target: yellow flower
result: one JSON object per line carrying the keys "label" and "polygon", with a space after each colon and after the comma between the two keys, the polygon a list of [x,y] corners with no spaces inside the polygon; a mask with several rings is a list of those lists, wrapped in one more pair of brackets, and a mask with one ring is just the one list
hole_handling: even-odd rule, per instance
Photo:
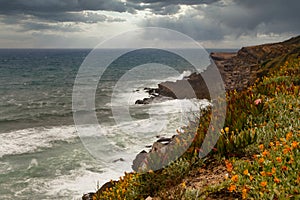
{"label": "yellow flower", "polygon": [[233,185],[229,185],[231,186],[227,189],[231,192],[236,190],[236,186],[232,184]]}
{"label": "yellow flower", "polygon": [[229,133],[229,127],[225,127],[225,132],[228,133]]}
{"label": "yellow flower", "polygon": [[223,136],[224,132],[224,129],[221,129],[221,133]]}
{"label": "yellow flower", "polygon": [[244,175],[248,175],[249,174],[248,169],[244,170],[243,173]]}
{"label": "yellow flower", "polygon": [[272,143],[271,141],[269,145],[271,146],[269,147],[271,147],[275,146],[274,145],[273,141]]}
{"label": "yellow flower", "polygon": [[265,181],[264,181],[259,184],[263,187],[267,186],[267,182]]}
{"label": "yellow flower", "polygon": [[237,182],[238,180],[238,175],[233,175],[231,179],[233,182]]}
{"label": "yellow flower", "polygon": [[181,186],[184,188],[186,188],[186,183],[184,182],[180,184],[182,185]]}

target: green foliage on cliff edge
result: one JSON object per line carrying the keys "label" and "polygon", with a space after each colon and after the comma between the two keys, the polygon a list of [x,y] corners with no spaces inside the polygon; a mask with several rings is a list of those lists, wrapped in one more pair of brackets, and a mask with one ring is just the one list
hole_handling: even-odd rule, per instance
{"label": "green foliage on cliff edge", "polygon": [[[300,194],[300,174],[298,174],[300,165],[299,141],[300,127],[299,121],[300,105],[299,99],[300,91],[300,68],[299,47],[293,51],[262,64],[261,69],[261,76],[254,85],[241,92],[232,91],[228,92],[226,100],[228,104],[225,125],[222,130],[212,130],[218,133],[220,137],[209,157],[218,155],[226,159],[226,165],[230,174],[229,179],[215,187],[217,191],[225,189],[246,199],[275,199],[298,198]],[[183,178],[188,176],[190,170],[201,167],[205,160],[198,159],[198,154],[201,150],[201,145],[209,124],[211,113],[209,109],[202,113],[202,116],[197,123],[190,124],[184,128],[186,133],[196,131],[196,136],[191,146],[183,156],[163,169],[155,172],[151,171],[143,174],[135,173],[126,174],[112,187],[103,192],[98,192],[94,195],[94,199],[119,199],[125,200],[144,199],[149,196],[161,196],[161,199],[200,199],[205,197],[200,195],[206,193],[202,191],[188,189],[184,187],[179,187],[168,197],[168,191],[174,189],[176,185],[180,184]],[[253,159],[242,160],[237,157],[246,151],[258,156]],[[270,142],[279,143],[275,151]],[[214,193],[214,189],[208,188],[207,193]],[[278,163],[279,156],[283,162]],[[279,164],[273,167],[272,163]],[[287,149],[288,144],[291,149]]]}

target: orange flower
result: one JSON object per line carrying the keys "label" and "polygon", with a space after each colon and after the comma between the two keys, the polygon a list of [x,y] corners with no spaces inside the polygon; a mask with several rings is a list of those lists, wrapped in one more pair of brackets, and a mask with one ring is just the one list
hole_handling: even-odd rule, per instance
{"label": "orange flower", "polygon": [[279,179],[276,177],[274,177],[274,182],[276,183],[280,183],[280,179]]}
{"label": "orange flower", "polygon": [[247,198],[247,191],[248,191],[246,187],[245,186],[242,190],[242,198],[245,199]]}
{"label": "orange flower", "polygon": [[253,179],[253,176],[251,174],[249,177],[250,181],[254,180]]}
{"label": "orange flower", "polygon": [[269,146],[272,147],[274,146],[274,143],[272,142],[270,142]]}
{"label": "orange flower", "polygon": [[263,150],[264,149],[264,145],[262,144],[260,144],[259,147],[260,150]]}
{"label": "orange flower", "polygon": [[266,172],[267,176],[271,177],[272,176],[272,172]]}
{"label": "orange flower", "polygon": [[289,170],[288,169],[288,167],[286,166],[282,166],[282,170],[285,171]]}
{"label": "orange flower", "polygon": [[282,161],[281,157],[276,157],[276,161],[280,163],[281,161],[282,163]]}
{"label": "orange flower", "polygon": [[286,140],[290,140],[288,139],[292,138],[293,134],[294,133],[290,132],[286,134]]}
{"label": "orange flower", "polygon": [[244,175],[248,175],[249,174],[248,169],[244,170],[243,173]]}
{"label": "orange flower", "polygon": [[267,186],[267,182],[265,181],[264,181],[259,184],[263,187]]}
{"label": "orange flower", "polygon": [[292,157],[291,157],[288,163],[288,164],[292,164],[294,162],[294,158]]}
{"label": "orange flower", "polygon": [[228,162],[230,161],[225,160],[225,164],[228,172],[231,172],[233,170],[233,166],[232,163]]}
{"label": "orange flower", "polygon": [[276,141],[276,146],[280,146],[280,142],[278,141]]}
{"label": "orange flower", "polygon": [[233,185],[229,185],[231,186],[227,189],[231,192],[236,191],[236,186],[232,184]]}
{"label": "orange flower", "polygon": [[291,148],[290,147],[286,147],[283,149],[283,153],[286,154],[291,151]]}
{"label": "orange flower", "polygon": [[233,175],[231,179],[233,182],[237,182],[238,180],[238,175]]}
{"label": "orange flower", "polygon": [[260,164],[264,162],[264,158],[260,158],[258,161]]}
{"label": "orange flower", "polygon": [[267,176],[266,175],[265,171],[263,171],[259,173],[263,176]]}
{"label": "orange flower", "polygon": [[266,150],[264,150],[262,154],[264,156],[270,155],[268,154],[270,153]]}
{"label": "orange flower", "polygon": [[273,167],[272,170],[272,174],[275,174],[276,172],[276,168]]}
{"label": "orange flower", "polygon": [[293,149],[297,148],[298,144],[298,142],[297,141],[293,141],[292,144],[292,148],[295,148]]}
{"label": "orange flower", "polygon": [[258,155],[256,154],[252,156],[254,157],[252,158],[257,159],[258,157]]}

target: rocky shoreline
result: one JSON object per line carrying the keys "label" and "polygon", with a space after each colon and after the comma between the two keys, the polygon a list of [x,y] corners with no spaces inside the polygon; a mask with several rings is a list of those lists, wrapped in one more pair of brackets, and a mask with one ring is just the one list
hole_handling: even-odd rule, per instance
{"label": "rocky shoreline", "polygon": [[[225,85],[225,90],[235,90],[240,91],[254,83],[256,79],[263,76],[266,71],[272,67],[272,62],[269,61],[282,55],[285,55],[299,49],[300,41],[300,36],[282,42],[241,48],[237,53],[225,53],[219,52],[210,54],[210,56],[218,68]],[[158,84],[158,88],[144,88],[150,97],[142,100],[137,100],[135,104],[148,104],[157,99],[166,97],[175,99],[188,98],[210,99],[209,93],[206,85],[202,77],[207,72],[205,71],[199,74],[194,73],[184,79],[173,82],[169,82],[169,81]],[[159,150],[171,144],[176,139],[177,135],[175,135],[171,138],[160,138],[151,146],[151,150],[147,152],[144,150],[139,153],[133,162],[132,168],[135,172],[142,164],[147,155],[151,153]],[[109,182],[103,185],[98,191],[102,191],[109,187],[113,187],[114,183]],[[187,85],[191,86],[194,90],[194,94],[184,91]],[[83,196],[82,200],[87,200],[92,199],[93,192]],[[263,68],[261,66],[268,61],[268,66]]]}
{"label": "rocky shoreline", "polygon": [[[283,42],[246,47],[241,48],[239,51],[230,53],[226,52],[214,52],[209,55],[217,67],[224,82],[225,88],[227,90],[235,90],[240,91],[254,83],[256,79],[264,75],[264,72],[261,68],[262,64],[281,55],[290,53],[297,48],[300,38],[296,37]],[[149,95],[149,98],[145,98],[141,100],[137,100],[135,104],[148,104],[160,98],[167,97],[174,99],[192,98],[205,99],[210,99],[210,97],[207,86],[203,78],[208,74],[210,66],[206,70],[201,73],[194,73],[186,77],[182,80],[178,80],[174,82],[168,81],[160,83],[157,88],[145,88]],[[192,87],[193,91],[185,89],[191,87]]]}

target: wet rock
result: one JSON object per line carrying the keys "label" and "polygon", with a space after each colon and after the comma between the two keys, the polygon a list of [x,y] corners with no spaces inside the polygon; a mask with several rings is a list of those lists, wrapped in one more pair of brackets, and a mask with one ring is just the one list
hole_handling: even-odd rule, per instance
{"label": "wet rock", "polygon": [[88,194],[84,194],[82,197],[82,200],[93,200],[93,195],[96,193],[86,193]]}
{"label": "wet rock", "polygon": [[141,166],[147,155],[147,152],[143,150],[143,151],[140,152],[133,161],[132,168],[134,171],[138,171]]}

